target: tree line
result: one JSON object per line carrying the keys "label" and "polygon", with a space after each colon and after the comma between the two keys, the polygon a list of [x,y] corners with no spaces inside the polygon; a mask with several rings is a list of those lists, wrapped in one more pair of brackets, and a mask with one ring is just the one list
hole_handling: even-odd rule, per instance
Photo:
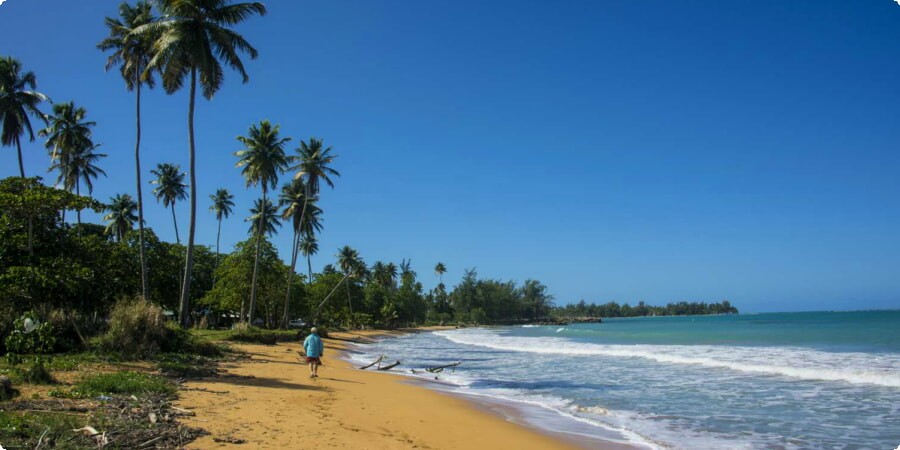
{"label": "tree line", "polygon": [[664,306],[657,306],[647,305],[643,300],[634,306],[625,303],[621,305],[615,301],[602,304],[588,303],[582,300],[578,302],[554,308],[552,312],[554,316],[562,318],[576,318],[580,317],[603,318],[628,317],[657,316],[704,315],[719,314],[738,314],[738,309],[727,300],[711,303],[682,301],[674,303],[669,303]]}

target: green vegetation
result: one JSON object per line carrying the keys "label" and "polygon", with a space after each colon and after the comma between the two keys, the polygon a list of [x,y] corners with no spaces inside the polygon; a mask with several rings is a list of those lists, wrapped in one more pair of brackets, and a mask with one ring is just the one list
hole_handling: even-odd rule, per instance
{"label": "green vegetation", "polygon": [[141,372],[127,371],[102,373],[87,376],[75,384],[71,392],[75,392],[84,397],[95,397],[99,395],[134,395],[161,394],[170,395],[175,393],[175,387],[171,382],[162,377]]}
{"label": "green vegetation", "polygon": [[615,302],[601,304],[587,303],[583,299],[580,302],[553,309],[553,315],[564,318],[587,317],[630,317],[653,316],[698,315],[723,314],[738,314],[738,309],[730,304],[728,299],[718,303],[688,302],[669,303],[665,306],[653,306],[647,305],[642,301],[635,306],[631,306],[627,303],[620,305]]}

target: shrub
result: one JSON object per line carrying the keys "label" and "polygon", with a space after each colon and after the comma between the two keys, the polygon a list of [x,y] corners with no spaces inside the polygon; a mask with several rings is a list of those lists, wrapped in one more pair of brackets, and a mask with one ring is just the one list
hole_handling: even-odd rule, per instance
{"label": "shrub", "polygon": [[[30,312],[24,315],[15,321],[13,331],[5,338],[5,343],[7,354],[7,359],[11,364],[15,364],[16,355],[24,355],[47,354],[53,352],[56,343],[55,330],[52,324],[46,322],[40,323],[34,313]],[[31,328],[25,326],[30,323]]]}
{"label": "shrub", "polygon": [[160,352],[169,352],[178,351],[185,348],[190,338],[188,333],[174,325],[166,322],[162,308],[142,298],[131,300],[121,300],[115,304],[110,315],[109,324],[109,331],[98,340],[101,350],[120,354],[125,359],[139,359],[152,357]]}
{"label": "shrub", "polygon": [[267,345],[273,345],[280,341],[295,341],[299,339],[300,333],[296,331],[284,330],[264,330],[254,326],[250,326],[244,323],[238,323],[233,329],[227,339],[233,341],[252,343],[259,343]]}
{"label": "shrub", "polygon": [[54,384],[56,381],[45,364],[43,358],[35,357],[31,364],[25,368],[19,370],[19,374],[24,382],[34,384]]}

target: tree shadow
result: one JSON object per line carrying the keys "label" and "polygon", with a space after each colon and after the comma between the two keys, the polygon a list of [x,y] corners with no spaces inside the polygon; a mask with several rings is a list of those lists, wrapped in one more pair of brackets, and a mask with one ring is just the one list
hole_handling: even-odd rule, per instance
{"label": "tree shadow", "polygon": [[216,378],[206,380],[207,382],[221,384],[229,384],[239,386],[266,388],[275,389],[287,389],[294,390],[298,389],[307,390],[327,390],[326,388],[318,386],[301,384],[283,381],[278,379],[263,377],[258,377],[234,375],[224,375]]}

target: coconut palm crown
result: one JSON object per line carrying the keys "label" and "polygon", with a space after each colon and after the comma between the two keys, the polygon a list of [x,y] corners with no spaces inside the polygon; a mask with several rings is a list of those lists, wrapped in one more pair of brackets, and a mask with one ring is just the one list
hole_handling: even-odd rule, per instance
{"label": "coconut palm crown", "polygon": [[34,141],[35,135],[31,122],[30,117],[34,117],[46,123],[45,115],[38,109],[38,105],[43,102],[51,102],[48,96],[36,91],[36,76],[32,71],[22,72],[21,62],[11,57],[0,57],[0,143],[5,146],[16,146],[17,150],[20,176],[25,177],[23,158],[21,147],[21,137],[27,134],[30,141]]}

